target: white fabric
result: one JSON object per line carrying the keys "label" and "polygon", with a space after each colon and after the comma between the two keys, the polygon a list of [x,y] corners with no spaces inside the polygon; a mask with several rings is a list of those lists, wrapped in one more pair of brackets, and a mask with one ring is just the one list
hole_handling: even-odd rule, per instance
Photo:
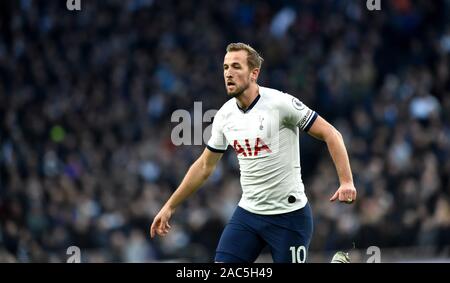
{"label": "white fabric", "polygon": [[[299,129],[307,131],[318,115],[293,96],[274,89],[259,87],[259,98],[254,106],[243,112],[237,105],[237,100],[233,98],[226,102],[216,114],[213,123],[211,136],[207,147],[214,151],[225,151],[228,145],[234,146],[239,162],[241,175],[240,179],[243,193],[239,206],[253,213],[269,215],[290,212],[304,207],[307,201],[301,176],[299,145]],[[287,200],[291,196],[295,197],[295,202],[291,203]]]}

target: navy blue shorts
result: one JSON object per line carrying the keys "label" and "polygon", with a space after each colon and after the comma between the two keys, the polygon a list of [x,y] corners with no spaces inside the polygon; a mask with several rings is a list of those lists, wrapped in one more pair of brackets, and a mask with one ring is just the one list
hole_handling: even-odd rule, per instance
{"label": "navy blue shorts", "polygon": [[310,206],[308,202],[304,208],[292,212],[275,215],[261,215],[252,213],[238,206],[235,211],[231,219],[225,228],[220,239],[216,252],[215,261],[227,263],[249,263],[255,261],[263,249],[268,245],[275,263],[300,263],[306,261],[307,253],[313,230],[313,220]]}

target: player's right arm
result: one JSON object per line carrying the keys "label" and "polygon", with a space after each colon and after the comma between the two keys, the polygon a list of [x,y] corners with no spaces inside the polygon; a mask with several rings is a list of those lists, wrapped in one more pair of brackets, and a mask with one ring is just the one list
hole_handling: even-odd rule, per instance
{"label": "player's right arm", "polygon": [[192,164],[180,185],[161,209],[154,219],[150,231],[152,239],[157,234],[161,236],[165,236],[171,227],[168,223],[177,206],[181,203],[197,190],[208,178],[214,170],[218,161],[222,158],[223,153],[219,152],[214,152],[207,148],[206,147],[201,156]]}

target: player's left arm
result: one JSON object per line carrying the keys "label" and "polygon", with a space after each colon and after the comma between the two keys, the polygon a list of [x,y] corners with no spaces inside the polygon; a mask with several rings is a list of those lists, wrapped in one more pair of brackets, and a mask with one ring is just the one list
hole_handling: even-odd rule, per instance
{"label": "player's left arm", "polygon": [[332,158],[337,171],[340,183],[340,187],[330,199],[331,202],[337,199],[342,202],[352,203],[356,198],[357,193],[353,183],[353,179],[348,154],[341,133],[333,126],[320,116],[315,120],[307,133],[322,141],[326,142],[329,152]]}

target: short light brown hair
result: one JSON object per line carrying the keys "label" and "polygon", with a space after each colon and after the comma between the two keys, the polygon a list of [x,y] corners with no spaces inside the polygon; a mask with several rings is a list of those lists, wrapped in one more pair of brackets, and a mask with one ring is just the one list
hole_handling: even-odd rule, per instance
{"label": "short light brown hair", "polygon": [[244,50],[247,51],[248,56],[247,57],[247,63],[249,67],[250,70],[253,70],[254,68],[258,68],[260,69],[262,64],[264,60],[254,48],[247,44],[239,42],[240,43],[231,43],[227,46],[226,51],[228,52]]}

